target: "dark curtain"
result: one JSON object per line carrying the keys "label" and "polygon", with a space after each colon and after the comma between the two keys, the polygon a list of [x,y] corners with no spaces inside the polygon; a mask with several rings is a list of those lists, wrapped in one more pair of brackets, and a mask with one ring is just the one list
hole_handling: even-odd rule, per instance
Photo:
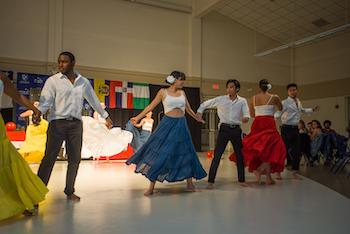
{"label": "dark curtain", "polygon": [[5,123],[10,122],[14,121],[13,120],[13,108],[4,108],[6,109],[1,109],[1,114],[3,118]]}
{"label": "dark curtain", "polygon": [[142,110],[124,109],[114,108],[116,109],[110,109],[106,108],[107,112],[109,113],[111,118],[113,121],[114,125],[122,128],[123,129],[124,129],[126,124],[129,120],[130,118],[135,116],[139,114]]}
{"label": "dark curtain", "polygon": [[[110,115],[110,116],[114,123],[114,125],[125,129],[125,125],[130,118],[135,116],[143,110],[118,109],[107,109],[107,111]],[[186,113],[186,117],[189,128],[196,151],[201,151],[201,125]],[[200,93],[199,88],[187,88],[187,86],[184,90],[191,106],[195,113],[200,104]],[[163,108],[160,103],[153,111],[154,126],[153,128],[155,129],[162,117],[163,113]],[[153,100],[157,93],[163,86],[157,85],[150,85],[150,99]]]}

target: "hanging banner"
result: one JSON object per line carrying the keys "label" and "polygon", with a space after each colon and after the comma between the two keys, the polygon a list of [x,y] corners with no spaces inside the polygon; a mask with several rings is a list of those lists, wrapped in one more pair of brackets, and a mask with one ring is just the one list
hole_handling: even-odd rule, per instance
{"label": "hanging banner", "polygon": [[[17,89],[20,93],[28,98],[32,101],[36,101],[39,100],[40,94],[43,87],[46,81],[49,76],[45,75],[36,74],[22,73],[17,73]],[[26,119],[20,117],[20,114],[26,111],[28,109],[18,104],[16,104],[15,107],[16,119],[16,123],[18,128],[24,128],[26,125]]]}

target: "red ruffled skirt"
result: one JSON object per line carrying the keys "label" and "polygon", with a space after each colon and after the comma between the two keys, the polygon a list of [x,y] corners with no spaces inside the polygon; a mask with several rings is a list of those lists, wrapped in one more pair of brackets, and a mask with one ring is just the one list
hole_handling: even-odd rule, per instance
{"label": "red ruffled skirt", "polygon": [[250,172],[254,171],[264,162],[268,162],[271,166],[271,173],[280,172],[284,170],[285,161],[286,157],[286,149],[285,145],[281,136],[277,130],[274,118],[271,116],[256,116],[251,128],[251,132],[243,139],[243,146],[242,153],[244,157],[246,165],[247,165]]}

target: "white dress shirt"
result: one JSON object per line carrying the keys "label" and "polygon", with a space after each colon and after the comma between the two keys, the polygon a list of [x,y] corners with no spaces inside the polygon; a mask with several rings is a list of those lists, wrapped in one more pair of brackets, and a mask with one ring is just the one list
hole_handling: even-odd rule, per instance
{"label": "white dress shirt", "polygon": [[210,108],[217,108],[217,112],[220,120],[219,126],[222,123],[228,124],[232,124],[241,125],[242,121],[242,117],[246,118],[250,118],[250,116],[248,104],[246,99],[242,97],[238,96],[235,100],[231,100],[228,94],[224,96],[220,96],[206,101],[201,104],[197,111],[197,112],[202,114],[205,109]]}
{"label": "white dress shirt", "polygon": [[293,98],[289,97],[288,98],[282,101],[283,108],[281,112],[277,113],[276,117],[281,116],[282,125],[283,124],[288,125],[292,125],[297,126],[301,118],[301,113],[312,113],[314,109],[310,108],[303,108],[301,103],[299,99],[294,100]]}
{"label": "white dress shirt", "polygon": [[72,85],[71,81],[65,76],[61,73],[57,73],[47,79],[40,96],[40,104],[38,109],[44,114],[50,109],[48,120],[50,121],[58,119],[74,118],[81,119],[81,114],[82,112],[84,97],[96,112],[97,111],[103,118],[107,118],[108,114],[102,107],[89,81],[89,80],[77,73],[77,77]]}

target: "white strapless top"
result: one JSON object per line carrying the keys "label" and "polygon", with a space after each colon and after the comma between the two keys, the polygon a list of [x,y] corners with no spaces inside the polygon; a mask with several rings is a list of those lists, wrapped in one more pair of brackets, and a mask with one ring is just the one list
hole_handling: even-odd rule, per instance
{"label": "white strapless top", "polygon": [[1,108],[1,103],[2,97],[4,90],[4,85],[2,80],[0,80],[0,110]]}
{"label": "white strapless top", "polygon": [[147,131],[152,132],[153,124],[153,123],[149,121],[145,121],[143,125],[142,126],[142,130],[143,130]]}
{"label": "white strapless top", "polygon": [[275,110],[275,106],[273,105],[259,105],[261,106],[256,106],[254,107],[255,111],[255,116],[274,116]]}
{"label": "white strapless top", "polygon": [[186,100],[185,96],[183,94],[177,97],[172,96],[168,95],[166,89],[165,92],[166,96],[163,101],[164,112],[165,114],[175,109],[180,109],[184,112],[185,112]]}

